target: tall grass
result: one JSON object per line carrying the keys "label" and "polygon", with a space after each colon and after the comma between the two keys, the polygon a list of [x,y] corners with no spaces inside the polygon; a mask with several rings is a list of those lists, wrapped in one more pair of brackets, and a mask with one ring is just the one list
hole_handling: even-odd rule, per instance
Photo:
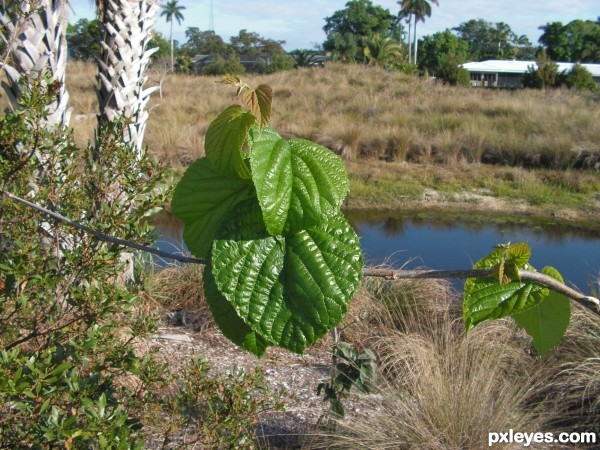
{"label": "tall grass", "polygon": [[[583,150],[600,155],[600,103],[593,95],[566,90],[534,91],[530,90],[504,91],[450,87],[370,66],[331,64],[325,68],[306,68],[269,75],[248,75],[243,78],[252,85],[268,82],[274,89],[273,124],[285,137],[296,136],[318,141],[349,159],[364,158],[454,164],[461,161],[474,162],[484,161],[536,167],[563,168],[571,165]],[[155,95],[150,106],[152,110],[146,138],[150,151],[176,168],[203,154],[203,137],[208,125],[223,108],[235,101],[234,90],[216,82],[219,78],[151,73],[149,85],[162,79],[162,97]],[[95,69],[92,64],[74,62],[69,65],[68,84],[74,108],[76,137],[83,140],[92,138],[96,99],[93,90]],[[585,163],[592,166],[598,163],[597,157]]]}

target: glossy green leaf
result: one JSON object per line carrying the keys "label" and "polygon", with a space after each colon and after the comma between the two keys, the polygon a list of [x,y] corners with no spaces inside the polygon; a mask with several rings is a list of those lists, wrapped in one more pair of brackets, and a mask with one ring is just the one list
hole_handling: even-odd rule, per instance
{"label": "glossy green leaf", "polygon": [[[550,291],[549,295],[542,300],[538,305],[516,314],[512,316],[518,325],[522,328],[532,337],[534,347],[539,354],[543,357],[561,340],[565,333],[570,320],[570,300],[565,296],[554,291]],[[551,267],[545,267],[541,272],[554,278],[562,283],[564,282],[560,273]]]}
{"label": "glossy green leaf", "polygon": [[205,136],[205,150],[206,156],[211,163],[215,171],[223,175],[232,176],[239,176],[243,178],[249,178],[250,174],[246,164],[243,160],[241,151],[244,144],[250,127],[256,122],[254,116],[237,105],[232,105],[226,109],[210,124]]}
{"label": "glossy green leaf", "polygon": [[313,343],[339,322],[345,313],[348,304],[361,282],[363,261],[357,236],[341,214],[312,228],[284,236],[264,236],[256,219],[240,219],[250,213],[242,208],[239,219],[233,213],[226,227],[214,242],[212,255],[213,273],[219,290],[227,299],[244,322],[267,340],[297,353],[302,353],[305,347]]}
{"label": "glossy green leaf", "polygon": [[224,217],[237,203],[246,199],[256,197],[251,181],[223,175],[214,169],[208,158],[201,158],[192,164],[186,171],[174,191],[172,203],[172,213],[184,223],[183,240],[193,254],[200,258],[208,257],[212,240]]}
{"label": "glossy green leaf", "polygon": [[213,278],[211,266],[206,265],[203,275],[203,284],[205,293],[205,297],[210,309],[215,322],[225,336],[237,345],[251,352],[257,356],[262,356],[270,343],[260,335],[253,331],[237,314],[235,310],[223,295],[219,291]]}
{"label": "glossy green leaf", "polygon": [[478,279],[468,279],[465,285],[463,307],[463,314],[466,326],[468,330],[484,320],[493,319],[509,316],[534,306],[550,293],[546,288],[530,283],[511,282],[500,286],[495,278],[480,278]]}
{"label": "glossy green leaf", "polygon": [[250,159],[253,179],[266,227],[270,234],[275,235],[282,234],[287,218],[291,195],[293,175],[291,169],[292,160],[289,145],[284,139],[260,140],[254,143],[250,150]]}
{"label": "glossy green leaf", "polygon": [[325,147],[300,139],[292,139],[288,141],[281,139],[260,139],[251,144],[250,155],[252,175],[268,233],[275,235],[286,232],[308,228],[336,214],[340,207],[348,191],[349,183],[343,162],[338,156]]}

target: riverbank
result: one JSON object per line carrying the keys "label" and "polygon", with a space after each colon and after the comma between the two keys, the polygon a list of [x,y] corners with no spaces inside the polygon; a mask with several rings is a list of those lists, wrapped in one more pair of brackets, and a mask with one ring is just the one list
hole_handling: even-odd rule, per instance
{"label": "riverbank", "polygon": [[515,167],[494,166],[478,164],[467,164],[459,166],[447,166],[376,161],[346,162],[350,178],[350,193],[344,207],[348,211],[390,216],[400,213],[439,215],[446,217],[457,216],[463,221],[482,221],[522,223],[538,225],[559,225],[591,230],[596,229],[600,216],[600,175],[590,171],[570,171],[532,170]]}

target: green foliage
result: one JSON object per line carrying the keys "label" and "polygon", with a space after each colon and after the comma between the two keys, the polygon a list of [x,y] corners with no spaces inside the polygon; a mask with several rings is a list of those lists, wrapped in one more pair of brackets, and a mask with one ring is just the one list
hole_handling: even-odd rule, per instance
{"label": "green foliage", "polygon": [[366,45],[364,49],[364,54],[368,63],[373,65],[386,66],[400,61],[402,52],[401,46],[389,37],[383,37],[377,34],[375,34],[366,40]]}
{"label": "green foliage", "polygon": [[245,73],[245,67],[241,64],[238,56],[234,54],[229,54],[226,59],[219,55],[217,57],[215,61],[211,63],[207,66],[202,69],[201,74],[204,75],[213,75],[213,76],[229,74],[241,74]]}
{"label": "green foliage", "polygon": [[591,72],[590,72],[584,67],[581,64],[577,63],[572,68],[570,72],[566,75],[565,79],[566,83],[570,88],[574,88],[578,90],[596,90],[598,87],[597,83],[594,80]]}
{"label": "green foliage", "polygon": [[470,86],[470,73],[459,65],[462,61],[454,53],[448,53],[441,60],[441,65],[438,67],[437,76],[446,83],[451,85]]}
{"label": "green foliage", "polygon": [[419,60],[419,68],[426,70],[432,75],[440,78],[447,82],[456,81],[457,77],[449,75],[448,70],[450,66],[457,66],[467,61],[468,49],[468,45],[466,41],[459,38],[448,29],[445,31],[426,36],[419,42],[420,55]]}
{"label": "green foliage", "polygon": [[[514,320],[521,328],[525,329],[532,338],[534,347],[539,354],[543,357],[561,340],[569,324],[570,314],[570,300],[563,295],[551,291],[538,305],[513,315]],[[550,267],[545,267],[541,272],[553,277],[562,283],[564,282],[561,275],[554,269]]]}
{"label": "green foliage", "polygon": [[[567,299],[556,293],[551,294],[550,290],[528,281],[522,281],[518,270],[535,270],[529,263],[531,251],[526,243],[497,245],[490,254],[480,260],[474,265],[474,269],[492,269],[493,277],[469,278],[465,283],[463,307],[463,314],[467,330],[486,320],[512,316],[517,322],[533,339],[536,350],[543,356],[562,338],[569,322],[570,311]],[[547,266],[542,272],[562,282],[562,278],[556,270]]]}
{"label": "green foliage", "polygon": [[504,59],[513,58],[527,47],[528,41],[522,37],[517,36],[507,24],[503,22],[494,23],[488,22],[482,19],[473,19],[463,23],[452,29],[457,32],[459,38],[468,44],[468,51],[469,59],[477,61],[482,61],[488,59]]}
{"label": "green foliage", "polygon": [[181,50],[184,54],[190,57],[197,55],[224,55],[230,53],[231,51],[230,47],[225,43],[221,37],[211,30],[201,31],[196,27],[190,27],[185,31],[185,35],[188,40],[182,45]]}
{"label": "green foliage", "polygon": [[90,61],[94,61],[96,57],[100,57],[102,50],[100,43],[102,39],[102,23],[98,20],[81,19],[74,24],[69,24],[67,28],[67,39],[70,58]]}
{"label": "green foliage", "polygon": [[589,20],[574,20],[564,26],[561,22],[552,22],[540,27],[543,32],[540,37],[539,41],[545,48],[550,58],[556,61],[567,62],[584,62],[594,63],[600,61],[600,22]]}
{"label": "green foliage", "polygon": [[327,36],[323,46],[324,50],[331,51],[334,55],[334,59],[348,61],[363,60],[363,50],[366,45],[366,40],[376,34],[385,37],[391,37],[398,36],[399,29],[398,18],[382,7],[374,5],[370,0],[350,0],[346,4],[344,9],[336,11],[332,16],[325,18],[326,23],[323,28]]}
{"label": "green foliage", "polygon": [[363,260],[357,236],[338,210],[348,190],[348,180],[342,160],[326,148],[302,139],[284,140],[266,124],[270,116],[271,90],[263,84],[254,91],[235,77],[227,77],[224,82],[238,86],[238,94],[250,111],[234,106],[227,108],[208,128],[206,140],[206,157],[195,162],[186,172],[173,193],[173,213],[185,223],[184,240],[194,255],[211,258],[204,277],[207,299],[218,324],[226,336],[242,347],[258,355],[263,353],[267,345],[277,345],[300,353],[338,323],[346,312],[347,304],[360,284]]}
{"label": "green foliage", "polygon": [[230,46],[236,54],[240,56],[243,55],[260,56],[265,55],[271,56],[280,55],[285,55],[286,51],[282,48],[286,41],[277,41],[265,38],[254,32],[248,32],[245,28],[239,31],[238,36],[232,36],[230,39]]}
{"label": "green foliage", "polygon": [[193,66],[192,61],[190,57],[185,55],[178,55],[175,61],[175,68],[176,72],[184,74],[190,74],[192,70]]}
{"label": "green foliage", "polygon": [[[148,387],[157,378],[151,359],[136,357],[133,347],[134,336],[142,336],[156,329],[156,318],[134,315],[137,299],[134,287],[127,289],[123,281],[118,281],[124,271],[120,247],[101,242],[62,223],[45,222],[37,212],[2,196],[0,203],[1,246],[0,267],[0,448],[141,448],[140,411],[134,406],[147,401]],[[20,109],[0,119],[0,188],[73,217],[96,229],[109,230],[117,238],[153,242],[152,228],[141,217],[165,202],[168,191],[158,189],[163,173],[145,156],[139,159],[131,147],[119,139],[126,124],[119,122],[105,124],[98,134],[98,147],[76,149],[67,130],[48,125],[46,105],[55,102],[56,86],[49,78],[41,77],[21,84]],[[135,375],[139,381],[139,391],[126,389],[120,379]],[[152,180],[141,178],[150,173],[156,174]]]}
{"label": "green foliage", "polygon": [[543,89],[557,85],[560,79],[559,68],[558,64],[552,60],[550,58],[544,50],[537,57],[536,66],[530,66],[524,75],[523,80],[523,86],[528,88]]}
{"label": "green foliage", "polygon": [[226,375],[215,376],[210,372],[207,363],[201,359],[192,359],[181,377],[181,384],[175,398],[174,407],[182,418],[184,428],[195,430],[194,443],[205,448],[256,449],[256,430],[257,420],[263,412],[283,409],[279,393],[274,393],[269,390],[262,373],[258,367],[252,374],[241,371],[233,371]]}
{"label": "green foliage", "polygon": [[158,32],[154,32],[151,38],[148,43],[148,49],[156,48],[157,50],[152,55],[152,59],[154,60],[167,57],[170,53],[170,45],[168,41]]}

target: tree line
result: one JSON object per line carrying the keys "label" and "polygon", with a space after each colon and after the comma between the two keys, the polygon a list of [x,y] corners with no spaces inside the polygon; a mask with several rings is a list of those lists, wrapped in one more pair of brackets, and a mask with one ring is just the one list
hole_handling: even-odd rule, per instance
{"label": "tree line", "polygon": [[[438,5],[438,0],[400,0],[398,12],[392,12],[367,0],[349,0],[344,7],[324,19],[325,41],[313,49],[297,49],[287,53],[284,48],[285,41],[270,39],[244,29],[227,42],[213,31],[189,26],[185,32],[185,42],[179,43],[173,40],[172,27],[174,19],[180,23],[185,19],[177,0],[171,0],[163,6],[162,15],[172,25],[169,40],[156,32],[149,46],[159,48],[154,57],[155,61],[170,58],[170,68],[185,73],[193,71],[192,58],[197,55],[216,55],[217,59],[202,70],[202,74],[243,73],[244,69],[239,60],[240,56],[260,56],[268,58],[269,64],[258,68],[258,72],[272,72],[291,69],[295,67],[314,65],[316,55],[322,54],[335,61],[372,64],[409,72],[417,72],[437,77],[454,84],[465,80],[465,74],[460,71],[460,64],[471,61],[481,61],[490,59],[531,60],[548,57],[551,61],[590,63],[600,61],[600,17],[596,20],[574,20],[568,23],[552,22],[538,27],[543,32],[536,46],[524,35],[517,35],[506,22],[490,22],[483,19],[471,19],[452,28],[418,38],[416,25],[432,15],[431,3]],[[82,19],[70,26],[68,35],[70,54],[73,58],[93,60],[100,51],[99,38],[101,29],[97,20]]]}

